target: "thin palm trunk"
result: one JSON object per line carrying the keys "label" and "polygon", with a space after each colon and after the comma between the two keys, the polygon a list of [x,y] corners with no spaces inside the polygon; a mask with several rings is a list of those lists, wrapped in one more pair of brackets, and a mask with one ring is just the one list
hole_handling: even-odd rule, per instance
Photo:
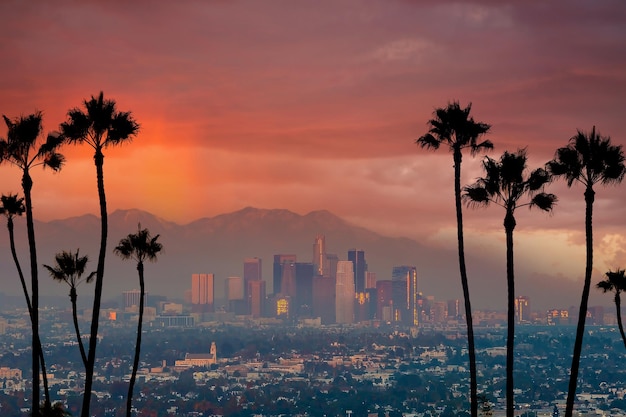
{"label": "thin palm trunk", "polygon": [[38,415],[39,411],[40,393],[40,359],[39,318],[39,313],[38,266],[37,262],[32,205],[31,193],[32,187],[32,180],[29,174],[28,169],[24,169],[22,183],[24,194],[26,214],[27,232],[30,256],[31,272],[31,305],[32,309],[31,316],[32,340],[32,411],[33,415]]}
{"label": "thin palm trunk", "polygon": [[507,279],[507,304],[508,308],[507,315],[507,338],[506,381],[506,417],[514,417],[514,381],[513,377],[514,365],[515,306],[514,268],[513,233],[516,223],[513,213],[507,210],[504,224],[506,235],[506,255],[507,263],[506,267]]}
{"label": "thin palm trunk", "polygon": [[[10,242],[10,247],[13,259],[17,269],[29,314],[32,321],[32,306],[25,279],[16,251],[14,233],[14,224],[12,218],[8,218],[7,225]],[[46,403],[50,403],[50,398],[45,363],[43,352],[39,338],[37,338],[37,349],[41,367],[45,399]]]}
{"label": "thin palm trunk", "polygon": [[462,288],[463,292],[468,342],[468,351],[470,371],[470,397],[471,417],[477,417],[478,413],[477,396],[477,375],[475,351],[473,325],[472,314],[467,274],[465,261],[463,227],[461,192],[461,187],[460,183],[462,154],[459,150],[455,149],[454,154],[455,184],[455,199],[457,223],[458,252],[459,256],[459,264]]}
{"label": "thin palm trunk", "polygon": [[75,287],[72,287],[70,291],[70,297],[71,301],[72,309],[73,322],[81,356],[84,366],[87,366],[87,358],[81,336],[78,322],[77,313],[77,292]]}
{"label": "thin palm trunk", "polygon": [[25,298],[30,317],[32,317],[32,307],[29,294],[26,283],[25,279],[17,254],[15,245],[14,232],[14,226],[13,221],[10,217],[7,223],[8,233],[9,231],[10,247],[11,251],[13,260],[16,266]]}
{"label": "thin palm trunk", "polygon": [[134,388],[139,362],[142,333],[142,325],[144,309],[144,298],[145,290],[143,262],[140,261],[137,266],[140,283],[140,291],[139,314],[137,332],[134,361],[129,386],[127,398],[127,411],[126,416],[131,417],[132,401]]}
{"label": "thin palm trunk", "polygon": [[586,315],[588,307],[588,302],[590,290],[593,262],[593,236],[592,221],[593,205],[595,197],[595,193],[591,186],[592,185],[588,185],[585,192],[586,209],[585,214],[586,248],[586,264],[584,285],[581,300],[572,361],[566,404],[565,417],[572,417],[574,403],[576,395],[578,373],[583,341]]}
{"label": "thin palm trunk", "polygon": [[618,326],[625,348],[626,346],[626,335],[624,332],[621,314],[621,304],[620,291],[616,290],[615,298],[616,312]]}
{"label": "thin palm trunk", "polygon": [[108,224],[107,210],[103,176],[103,168],[104,156],[101,149],[97,147],[94,158],[97,174],[97,183],[100,206],[101,222],[101,238],[96,277],[93,307],[87,364],[86,368],[85,389],[81,413],[81,417],[89,417],[90,404],[95,360],[100,308],[103,287],[104,267],[105,262]]}

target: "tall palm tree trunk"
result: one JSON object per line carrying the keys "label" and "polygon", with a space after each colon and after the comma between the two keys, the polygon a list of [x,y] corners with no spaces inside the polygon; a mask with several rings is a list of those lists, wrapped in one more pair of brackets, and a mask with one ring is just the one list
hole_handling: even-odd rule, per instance
{"label": "tall palm tree trunk", "polygon": [[81,356],[84,366],[87,366],[87,358],[81,336],[78,322],[77,313],[77,292],[75,287],[72,287],[70,291],[70,297],[71,301],[72,309],[73,322]]}
{"label": "tall palm tree trunk", "polygon": [[626,346],[626,335],[624,332],[621,314],[621,304],[620,291],[616,290],[615,298],[616,312],[618,326],[625,348]]}
{"label": "tall palm tree trunk", "polygon": [[477,384],[477,374],[472,313],[465,259],[463,225],[460,176],[461,178],[461,167],[462,155],[459,149],[454,149],[455,191],[455,199],[457,223],[458,252],[459,256],[459,265],[464,302],[468,343],[468,350],[470,373],[470,397],[471,417],[477,417],[478,413]]}
{"label": "tall palm tree trunk", "polygon": [[127,409],[126,416],[131,417],[132,401],[134,388],[139,362],[142,333],[142,325],[144,309],[144,298],[145,290],[143,262],[139,261],[137,265],[140,283],[140,292],[139,313],[136,342],[134,359],[127,397]]}
{"label": "tall palm tree trunk", "polygon": [[7,224],[9,234],[10,244],[10,248],[12,255],[13,260],[16,266],[25,298],[30,317],[32,317],[32,307],[29,294],[26,283],[25,279],[17,254],[15,245],[14,230],[14,225],[13,220],[9,218]]}
{"label": "tall palm tree trunk", "polygon": [[94,371],[100,309],[103,286],[104,268],[106,253],[106,249],[108,225],[106,198],[104,187],[103,170],[104,156],[101,149],[97,147],[94,158],[97,174],[97,185],[100,205],[101,223],[101,238],[96,277],[93,306],[90,337],[86,371],[84,396],[81,413],[81,417],[89,417],[90,404]]}
{"label": "tall palm tree trunk", "polygon": [[[10,246],[12,257],[17,269],[25,299],[31,320],[32,320],[32,306],[25,279],[16,251],[14,233],[14,224],[12,218],[9,218],[7,222],[7,226],[9,234]],[[39,338],[37,338],[37,349],[41,367],[45,399],[46,403],[50,403],[50,398],[44,357],[43,352]]]}
{"label": "tall palm tree trunk", "polygon": [[31,302],[32,310],[31,317],[32,339],[32,412],[35,416],[39,414],[40,391],[39,330],[39,315],[38,266],[37,261],[34,228],[34,224],[32,212],[32,203],[31,192],[33,183],[31,178],[27,169],[24,169],[22,180],[22,185],[24,192],[26,214],[27,232],[30,256],[31,272]]}
{"label": "tall palm tree trunk", "polygon": [[586,244],[586,264],[584,285],[581,300],[572,361],[566,404],[565,417],[572,417],[575,398],[576,396],[577,382],[584,332],[587,309],[590,290],[593,262],[593,236],[592,221],[593,205],[595,197],[595,193],[591,186],[592,185],[588,185],[584,194],[586,203],[585,220]]}
{"label": "tall palm tree trunk", "polygon": [[515,307],[514,268],[513,233],[516,223],[513,213],[507,209],[504,224],[506,235],[506,255],[507,263],[506,267],[507,279],[507,337],[506,380],[506,417],[514,417],[514,380],[513,376],[514,366],[514,347],[515,325]]}

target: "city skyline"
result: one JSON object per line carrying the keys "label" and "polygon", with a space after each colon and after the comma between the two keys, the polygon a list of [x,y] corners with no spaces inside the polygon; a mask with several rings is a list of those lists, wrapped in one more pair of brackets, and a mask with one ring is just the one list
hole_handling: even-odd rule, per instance
{"label": "city skyline", "polygon": [[[425,132],[433,110],[455,100],[472,106],[474,119],[492,124],[490,136],[496,147],[493,156],[527,146],[532,168],[543,164],[580,129],[588,132],[594,125],[617,144],[625,144],[626,130],[622,122],[626,102],[625,11],[618,2],[560,1],[545,4],[506,2],[353,2],[290,6],[279,2],[189,3],[174,5],[165,1],[132,3],[102,2],[33,5],[16,1],[2,2],[0,11],[8,20],[0,30],[8,64],[0,70],[0,113],[12,117],[43,110],[45,131],[57,129],[69,109],[101,91],[124,111],[131,111],[142,129],[131,145],[105,150],[105,178],[109,210],[139,208],[180,224],[248,207],[285,208],[301,214],[325,208],[350,222],[389,236],[406,236],[443,253],[456,245],[452,188],[452,158],[445,152],[431,153],[417,148],[413,141]],[[560,198],[554,214],[529,216],[520,211],[516,233],[516,263],[533,283],[561,282],[561,286],[581,287],[584,268],[583,189],[558,182],[548,188]],[[98,212],[92,153],[88,149],[66,146],[67,165],[58,175],[34,170],[34,218],[48,220]],[[595,261],[594,281],[609,269],[626,266],[626,225],[622,219],[626,193],[619,187],[598,188],[594,215]],[[469,263],[476,253],[504,262],[502,217],[492,210],[465,210],[466,243]],[[1,166],[4,192],[18,192],[20,177],[10,166]],[[480,158],[463,160],[463,184],[471,183],[480,174]],[[493,272],[479,263],[470,272],[469,281]]]}

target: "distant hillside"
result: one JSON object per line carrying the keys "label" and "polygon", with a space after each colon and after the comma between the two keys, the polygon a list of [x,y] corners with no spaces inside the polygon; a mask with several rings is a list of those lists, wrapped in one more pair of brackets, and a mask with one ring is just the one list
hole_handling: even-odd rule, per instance
{"label": "distant hillside", "polygon": [[[234,212],[197,220],[185,225],[180,225],[160,218],[141,210],[117,210],[109,214],[109,237],[104,289],[105,297],[121,297],[121,292],[138,287],[135,265],[130,262],[123,262],[112,253],[112,249],[122,237],[137,230],[138,224],[159,235],[164,249],[157,263],[146,265],[147,291],[180,299],[189,287],[192,273],[215,273],[217,278],[216,293],[220,297],[224,292],[224,281],[229,276],[242,276],[244,258],[257,256],[263,260],[263,274],[268,286],[268,292],[272,292],[272,263],[274,254],[296,254],[299,261],[311,263],[314,237],[318,234],[326,235],[327,251],[338,255],[339,259],[346,259],[348,249],[355,248],[364,249],[369,270],[377,274],[378,279],[389,279],[392,267],[398,265],[415,265],[418,269],[420,291],[441,300],[461,297],[456,248],[432,248],[410,239],[386,237],[349,223],[327,211],[313,211],[303,216],[285,209],[260,209],[249,207]],[[35,222],[39,264],[52,263],[54,254],[61,250],[74,250],[78,248],[91,259],[89,267],[95,271],[98,251],[100,220],[91,214],[47,222]],[[504,259],[495,259],[486,252],[468,258],[471,292],[475,306],[504,308],[506,293],[503,265]],[[524,265],[520,265],[518,272],[520,286],[536,302],[535,306],[547,303],[554,304],[554,297],[567,295],[572,300],[577,300],[579,289],[571,285],[562,285],[561,281],[524,275]],[[0,230],[0,268],[4,293],[21,295],[18,278],[10,255],[7,230],[3,226]],[[24,219],[16,219],[16,233],[17,245],[23,269],[29,273]],[[53,282],[40,268],[41,293],[47,295],[67,295],[68,289],[64,285]],[[92,292],[79,287],[79,304],[83,293],[86,297]]]}
{"label": "distant hillside", "polygon": [[[146,266],[149,292],[182,297],[190,282],[190,274],[198,272],[214,272],[220,282],[229,276],[243,274],[243,258],[257,256],[263,260],[263,273],[271,291],[271,283],[273,255],[283,253],[296,254],[300,262],[311,262],[314,237],[318,234],[325,234],[329,253],[334,253],[344,260],[350,248],[364,249],[370,270],[377,273],[380,279],[389,278],[392,266],[404,264],[419,265],[436,256],[441,256],[411,240],[402,238],[389,238],[350,224],[327,211],[316,211],[303,215],[280,209],[271,210],[248,207],[235,212],[202,219],[183,225],[164,220],[142,210],[117,210],[109,215],[109,241],[107,258],[105,296],[115,296],[123,291],[137,286],[134,265],[120,261],[112,253],[112,249],[119,239],[135,231],[140,223],[154,234],[159,234],[165,250],[156,264]],[[99,240],[100,220],[91,214],[47,222],[35,222],[39,264],[52,263],[54,254],[59,251],[80,248],[81,252],[90,256],[90,265],[95,271]],[[0,232],[0,260],[5,292],[18,294],[18,283],[8,246],[8,235],[5,228]],[[25,221],[16,218],[16,240],[23,267],[27,269],[28,263],[25,235]],[[48,277],[41,271],[42,291],[55,295],[66,293],[66,288],[59,284],[48,285]],[[223,287],[218,284],[217,293],[222,293]]]}

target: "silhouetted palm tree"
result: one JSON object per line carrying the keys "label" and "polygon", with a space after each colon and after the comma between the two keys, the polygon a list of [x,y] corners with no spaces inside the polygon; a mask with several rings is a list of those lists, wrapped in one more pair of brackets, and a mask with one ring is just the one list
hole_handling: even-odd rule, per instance
{"label": "silhouetted palm tree", "polygon": [[609,271],[605,273],[606,277],[606,280],[598,282],[597,287],[603,291],[603,293],[610,292],[615,292],[614,299],[616,309],[616,313],[618,326],[625,348],[626,346],[626,336],[623,327],[621,313],[621,300],[620,295],[622,291],[626,291],[626,279],[625,270],[619,270],[615,271]]}
{"label": "silhouetted palm tree", "polygon": [[40,165],[58,171],[64,162],[64,157],[56,151],[63,141],[61,135],[49,134],[43,143],[39,143],[38,139],[42,131],[42,114],[38,112],[28,116],[22,116],[13,120],[3,116],[5,122],[8,128],[7,139],[0,139],[0,158],[2,162],[7,162],[18,167],[22,172],[22,185],[24,196],[31,271],[31,307],[32,347],[33,413],[38,413],[40,383],[39,374],[40,366],[39,337],[39,305],[38,268],[32,208],[32,190],[33,182],[29,171],[34,167]]}
{"label": "silhouetted palm tree", "polygon": [[108,218],[104,185],[103,168],[104,158],[103,149],[110,146],[120,145],[131,140],[138,133],[139,126],[128,112],[117,112],[115,100],[104,100],[102,91],[97,98],[92,96],[90,100],[84,100],[85,113],[76,107],[68,112],[68,121],[60,125],[63,136],[71,143],[86,143],[94,149],[94,162],[96,167],[97,185],[100,206],[101,224],[101,234],[100,247],[96,275],[88,357],[86,371],[83,403],[81,411],[81,417],[90,417],[89,412],[94,371],[100,309],[102,293],[108,228]]}
{"label": "silhouetted palm tree", "polygon": [[[10,248],[13,260],[16,267],[29,313],[29,317],[32,317],[32,306],[25,278],[16,252],[14,230],[14,222],[13,220],[15,216],[20,216],[25,213],[24,198],[20,198],[15,194],[1,195],[0,200],[1,204],[0,209],[0,214],[4,215],[7,219],[7,227],[9,234]],[[43,382],[46,401],[45,404],[49,401],[49,391],[44,357],[40,342],[38,341],[39,360],[41,365]]]}
{"label": "silhouetted palm tree", "polygon": [[[506,237],[506,261],[508,314],[507,315],[507,349],[506,372],[507,377],[506,388],[506,407],[507,417],[513,417],[514,411],[513,383],[515,304],[513,243],[513,232],[516,226],[516,221],[514,215],[516,209],[524,206],[537,207],[545,211],[550,211],[557,200],[555,195],[539,191],[551,180],[548,172],[541,168],[534,170],[526,177],[527,163],[527,157],[525,148],[513,153],[505,152],[498,161],[488,157],[483,162],[486,177],[479,178],[475,184],[465,187],[464,197],[469,205],[476,206],[486,206],[492,203],[505,208],[504,226]],[[530,200],[523,203],[519,201],[526,196],[530,196]]]}
{"label": "silhouetted palm tree", "polygon": [[132,399],[133,393],[139,361],[141,341],[143,315],[144,307],[145,286],[144,279],[144,261],[149,261],[153,262],[157,260],[157,255],[162,249],[161,243],[157,242],[159,235],[152,237],[147,229],[141,229],[141,225],[138,225],[138,231],[134,234],[130,234],[125,238],[121,239],[114,252],[123,259],[131,259],[136,261],[140,285],[140,296],[139,313],[135,353],[132,371],[127,398],[127,417],[131,416]]}
{"label": "silhouetted palm tree", "polygon": [[88,260],[88,256],[80,256],[78,248],[75,253],[64,251],[55,255],[55,266],[43,265],[48,271],[52,278],[60,282],[64,282],[70,286],[70,296],[72,308],[73,322],[81,356],[84,365],[87,366],[87,358],[81,336],[77,316],[77,287],[83,280],[88,283],[92,281],[96,273],[95,271],[90,273],[85,277],[83,276]]}
{"label": "silhouetted palm tree", "polygon": [[435,110],[433,119],[428,122],[431,128],[428,133],[416,140],[417,144],[423,148],[438,149],[442,146],[446,147],[453,153],[454,167],[454,185],[457,227],[458,248],[460,273],[464,299],[465,314],[468,333],[468,351],[470,370],[470,400],[472,417],[477,417],[478,412],[476,364],[471,305],[465,260],[460,180],[461,174],[462,151],[468,148],[472,156],[483,150],[489,150],[493,148],[493,144],[487,140],[479,142],[479,138],[488,132],[490,125],[475,121],[469,115],[471,108],[471,102],[466,108],[462,109],[457,101],[445,107]]}
{"label": "silhouetted palm tree", "polygon": [[553,160],[546,165],[554,177],[565,177],[569,188],[575,183],[581,183],[585,188],[584,196],[586,205],[585,213],[586,259],[585,277],[579,312],[566,404],[565,417],[572,417],[574,402],[576,394],[577,382],[587,309],[590,290],[593,264],[593,232],[592,223],[593,205],[595,198],[594,184],[600,183],[605,185],[618,183],[623,180],[625,172],[623,147],[612,145],[609,137],[604,137],[597,133],[594,125],[589,135],[579,130],[575,136],[571,138],[567,146],[558,149]]}

